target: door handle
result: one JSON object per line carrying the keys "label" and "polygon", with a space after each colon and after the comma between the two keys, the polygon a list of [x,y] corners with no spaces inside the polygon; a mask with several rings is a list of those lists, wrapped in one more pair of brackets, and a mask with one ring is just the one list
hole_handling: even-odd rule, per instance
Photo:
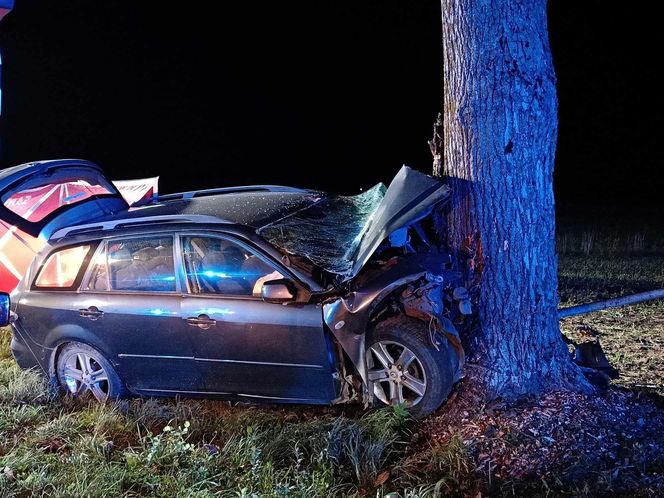
{"label": "door handle", "polygon": [[96,320],[104,315],[104,312],[100,310],[96,306],[91,306],[86,309],[79,309],[79,316],[87,318],[91,320]]}
{"label": "door handle", "polygon": [[216,320],[212,319],[206,314],[202,314],[197,317],[189,317],[185,319],[188,325],[197,327],[204,330],[208,329],[211,327],[216,325]]}

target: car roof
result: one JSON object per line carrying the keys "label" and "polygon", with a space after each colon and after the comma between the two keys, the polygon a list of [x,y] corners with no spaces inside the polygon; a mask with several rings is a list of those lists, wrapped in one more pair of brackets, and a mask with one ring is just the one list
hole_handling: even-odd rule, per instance
{"label": "car roof", "polygon": [[134,219],[152,216],[196,215],[214,217],[223,222],[243,225],[255,228],[260,228],[317,202],[325,195],[319,192],[301,190],[283,191],[250,190],[246,191],[232,191],[227,193],[203,195],[199,196],[174,198],[167,196],[150,205],[134,208],[120,216],[129,219]]}
{"label": "car roof", "polygon": [[95,220],[84,224],[68,226],[55,232],[50,239],[59,239],[84,232],[110,230],[115,230],[130,226],[172,223],[192,223],[240,225],[255,229],[269,225],[318,202],[325,197],[325,193],[315,191],[295,189],[290,187],[256,186],[181,193],[161,196],[149,204]]}

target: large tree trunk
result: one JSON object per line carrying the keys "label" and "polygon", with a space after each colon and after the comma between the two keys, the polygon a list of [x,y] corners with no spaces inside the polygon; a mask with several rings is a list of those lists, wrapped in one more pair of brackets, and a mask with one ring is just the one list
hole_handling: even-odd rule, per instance
{"label": "large tree trunk", "polygon": [[557,132],[557,103],[554,74],[547,32],[545,0],[442,0],[444,72],[444,104],[442,126],[437,126],[432,145],[435,173],[448,176],[455,193],[447,220],[447,242],[455,253],[473,296],[477,321],[466,342],[469,352],[470,376],[479,380],[489,398],[500,396],[507,398],[565,388],[588,388],[581,373],[573,363],[560,335],[557,313],[557,262],[554,231],[553,165]]}

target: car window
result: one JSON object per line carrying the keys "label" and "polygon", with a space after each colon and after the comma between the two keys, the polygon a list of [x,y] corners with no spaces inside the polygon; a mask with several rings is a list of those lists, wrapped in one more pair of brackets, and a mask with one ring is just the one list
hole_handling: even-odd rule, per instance
{"label": "car window", "polygon": [[114,188],[108,184],[97,172],[78,169],[58,171],[46,177],[38,176],[27,180],[3,195],[2,200],[4,206],[27,221],[36,222],[40,221],[57,209],[63,206],[76,204],[94,196],[114,194]]}
{"label": "car window", "polygon": [[103,291],[113,290],[122,291],[170,292],[176,291],[176,284],[173,253],[173,237],[163,237],[151,238],[136,238],[109,241],[95,256],[86,290]]}
{"label": "car window", "polygon": [[187,236],[182,239],[182,245],[185,270],[191,292],[197,294],[212,294],[250,296],[260,297],[262,284],[267,281],[280,279],[285,277],[270,265],[242,246],[230,240],[215,237]]}
{"label": "car window", "polygon": [[72,247],[60,250],[51,254],[43,266],[35,282],[35,287],[46,288],[71,288],[74,284],[87,255],[90,249],[90,245]]}

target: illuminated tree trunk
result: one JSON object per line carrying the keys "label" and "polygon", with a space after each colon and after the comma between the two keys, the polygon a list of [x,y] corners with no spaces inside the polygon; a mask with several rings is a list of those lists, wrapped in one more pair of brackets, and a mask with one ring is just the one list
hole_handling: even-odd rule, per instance
{"label": "illuminated tree trunk", "polygon": [[466,278],[475,305],[476,321],[466,340],[469,356],[468,375],[484,389],[488,398],[503,397],[508,398],[566,388],[589,389],[580,371],[573,363],[561,338],[557,316],[557,261],[554,232],[553,164],[557,134],[557,103],[554,74],[547,32],[545,0],[442,0],[444,76],[444,110],[432,142],[435,173],[450,177],[454,195],[446,222],[448,243],[456,253],[458,263]]}

